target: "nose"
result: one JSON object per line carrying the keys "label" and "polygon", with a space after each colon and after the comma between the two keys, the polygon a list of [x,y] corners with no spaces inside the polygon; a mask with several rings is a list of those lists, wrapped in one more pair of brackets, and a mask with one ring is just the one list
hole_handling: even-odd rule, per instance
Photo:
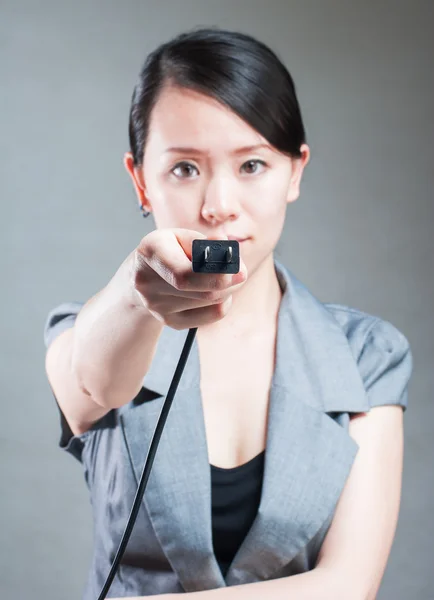
{"label": "nose", "polygon": [[240,211],[240,204],[237,198],[237,191],[235,182],[231,181],[230,177],[219,175],[210,182],[205,192],[205,199],[202,206],[202,216],[213,224],[221,223],[230,220],[235,220],[239,217]]}

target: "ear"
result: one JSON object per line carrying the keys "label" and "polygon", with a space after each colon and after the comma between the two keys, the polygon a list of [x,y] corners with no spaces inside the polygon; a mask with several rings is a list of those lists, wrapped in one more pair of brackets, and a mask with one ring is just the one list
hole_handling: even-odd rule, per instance
{"label": "ear", "polygon": [[292,171],[291,175],[290,184],[288,190],[287,202],[289,203],[294,201],[298,199],[300,191],[300,184],[303,172],[305,167],[309,161],[310,157],[310,150],[308,144],[302,144],[300,148],[301,156],[300,158],[292,158]]}
{"label": "ear", "polygon": [[146,188],[145,184],[142,170],[134,165],[133,157],[131,152],[126,152],[123,159],[124,165],[126,169],[132,180],[136,193],[138,199],[139,205],[143,206],[147,211],[151,211],[151,207],[148,199],[146,193]]}

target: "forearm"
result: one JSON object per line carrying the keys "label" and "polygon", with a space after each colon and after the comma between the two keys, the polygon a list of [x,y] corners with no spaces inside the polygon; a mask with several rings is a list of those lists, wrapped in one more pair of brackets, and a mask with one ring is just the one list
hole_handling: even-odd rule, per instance
{"label": "forearm", "polygon": [[72,354],[72,368],[82,389],[86,391],[98,404],[107,408],[117,408],[128,402],[137,395],[145,375],[152,361],[158,340],[164,325],[149,313],[141,302],[136,299],[131,282],[132,253],[119,268],[108,285],[89,300],[81,309],[74,326],[74,338]]}
{"label": "forearm", "polygon": [[[230,600],[264,600],[264,598],[272,600],[351,600],[351,596],[342,593],[340,580],[331,576],[328,570],[316,568],[311,571],[297,575],[267,581],[215,589],[187,594],[193,600]],[[167,598],[174,598],[174,596],[168,594]]]}
{"label": "forearm", "polygon": [[[268,581],[219,588],[197,592],[186,593],[181,597],[193,600],[312,600],[348,600],[359,599],[344,587],[343,581],[333,573],[325,569],[316,568],[311,571],[301,574]],[[180,596],[176,594],[162,594],[157,597],[167,600],[174,600]],[[127,600],[145,600],[146,596],[130,597]],[[121,598],[116,598],[115,600],[121,600]]]}

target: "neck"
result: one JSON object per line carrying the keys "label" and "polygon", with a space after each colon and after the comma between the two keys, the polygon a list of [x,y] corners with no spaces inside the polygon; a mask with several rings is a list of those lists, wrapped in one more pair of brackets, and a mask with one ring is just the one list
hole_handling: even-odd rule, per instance
{"label": "neck", "polygon": [[199,327],[197,332],[198,336],[218,335],[231,336],[248,335],[257,336],[259,332],[270,330],[270,326],[274,327],[276,324],[282,293],[274,266],[273,253],[251,274],[249,273],[247,281],[232,295],[232,305],[226,316],[221,320],[212,324]]}

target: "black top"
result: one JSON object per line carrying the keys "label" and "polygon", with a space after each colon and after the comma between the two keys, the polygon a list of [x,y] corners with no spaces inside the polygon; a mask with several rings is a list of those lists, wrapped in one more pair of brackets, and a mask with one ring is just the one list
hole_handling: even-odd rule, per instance
{"label": "black top", "polygon": [[212,528],[214,551],[224,577],[238,549],[248,532],[255,518],[260,501],[262,486],[265,452],[264,451],[246,463],[235,468],[225,469],[211,465],[212,501]]}

